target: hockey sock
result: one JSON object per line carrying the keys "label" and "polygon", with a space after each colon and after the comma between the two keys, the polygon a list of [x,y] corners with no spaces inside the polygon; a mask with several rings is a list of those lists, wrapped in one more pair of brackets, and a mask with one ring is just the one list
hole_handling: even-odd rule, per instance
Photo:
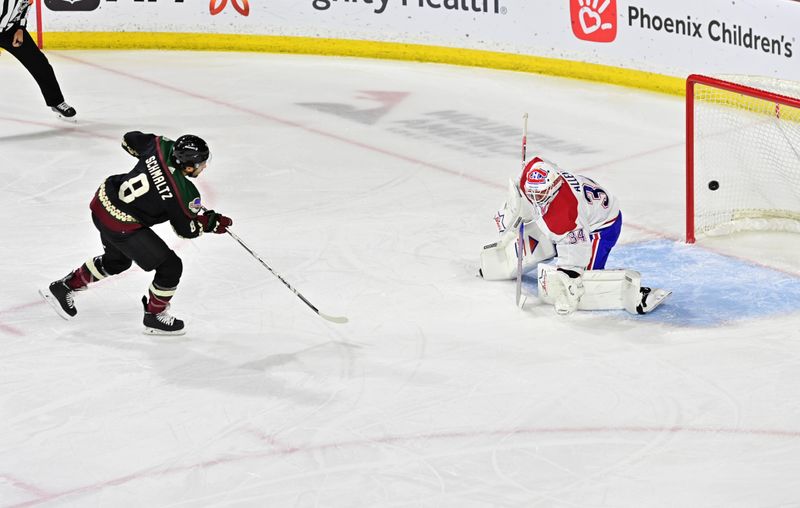
{"label": "hockey sock", "polygon": [[91,283],[108,277],[102,266],[101,255],[89,260],[71,273],[66,282],[69,287],[74,290],[80,290],[86,288]]}
{"label": "hockey sock", "polygon": [[149,298],[147,306],[147,312],[155,314],[158,314],[162,312],[169,306],[169,302],[174,295],[177,288],[162,288],[154,283],[152,283],[149,289]]}

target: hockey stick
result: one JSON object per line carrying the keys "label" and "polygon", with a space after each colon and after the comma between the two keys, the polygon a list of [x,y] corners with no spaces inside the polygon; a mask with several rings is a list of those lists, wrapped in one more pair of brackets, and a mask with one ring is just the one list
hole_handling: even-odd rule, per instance
{"label": "hockey stick", "polygon": [[331,322],[340,324],[347,323],[348,319],[343,316],[333,316],[325,314],[320,311],[308,300],[279,274],[274,270],[255,252],[244,243],[238,236],[228,229],[227,233],[234,239],[249,253],[256,259],[276,277],[312,310],[324,319]]}
{"label": "hockey stick", "polygon": [[[341,316],[331,316],[323,313],[290,284],[278,273],[272,268],[254,251],[243,242],[240,237],[239,237],[229,229],[225,231],[235,240],[252,256],[257,260],[285,285],[290,290],[308,306],[312,310],[321,317],[326,320],[335,323],[342,324],[348,322],[348,318]],[[203,211],[207,211],[204,207]]]}
{"label": "hockey stick", "polygon": [[[522,297],[522,270],[524,251],[524,221],[520,221],[517,243],[517,267],[516,290],[516,305],[521,309],[526,300]],[[524,171],[526,160],[527,134],[528,117],[528,113],[524,113],[523,118],[522,154],[522,167]]]}

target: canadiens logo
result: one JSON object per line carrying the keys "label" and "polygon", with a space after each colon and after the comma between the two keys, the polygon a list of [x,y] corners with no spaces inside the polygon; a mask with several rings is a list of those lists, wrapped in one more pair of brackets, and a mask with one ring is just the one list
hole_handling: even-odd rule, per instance
{"label": "canadiens logo", "polygon": [[540,168],[532,168],[528,173],[526,180],[528,184],[536,185],[540,185],[546,183],[547,179],[547,172]]}

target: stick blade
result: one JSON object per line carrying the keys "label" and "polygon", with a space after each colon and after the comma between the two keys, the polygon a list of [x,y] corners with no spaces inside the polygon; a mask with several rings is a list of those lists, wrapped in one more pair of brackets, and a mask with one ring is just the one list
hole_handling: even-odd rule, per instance
{"label": "stick blade", "polygon": [[319,314],[322,318],[326,320],[334,323],[341,324],[348,323],[349,321],[347,317],[341,316],[331,316],[320,312]]}

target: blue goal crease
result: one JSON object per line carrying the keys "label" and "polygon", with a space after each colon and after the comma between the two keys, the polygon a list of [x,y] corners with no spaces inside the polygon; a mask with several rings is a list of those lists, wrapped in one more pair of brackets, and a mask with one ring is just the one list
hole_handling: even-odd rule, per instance
{"label": "blue goal crease", "polygon": [[[610,255],[606,268],[632,268],[642,273],[642,285],[667,289],[673,292],[669,299],[652,313],[642,316],[635,316],[623,311],[595,311],[615,318],[641,320],[685,327],[708,327],[800,311],[800,278],[782,272],[729,257],[700,248],[668,240],[655,240],[616,246]],[[532,272],[523,277],[524,289],[533,294],[537,293],[536,274]]]}

